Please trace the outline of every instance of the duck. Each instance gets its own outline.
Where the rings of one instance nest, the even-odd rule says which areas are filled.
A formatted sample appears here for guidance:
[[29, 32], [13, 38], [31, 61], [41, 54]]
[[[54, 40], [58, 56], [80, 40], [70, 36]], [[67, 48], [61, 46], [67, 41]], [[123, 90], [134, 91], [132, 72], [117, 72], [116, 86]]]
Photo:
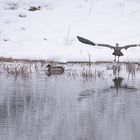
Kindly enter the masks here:
[[100, 46], [109, 48], [114, 50], [112, 54], [113, 55], [115, 56], [114, 62], [116, 62], [116, 56], [118, 57], [118, 61], [117, 62], [119, 62], [119, 58], [120, 56], [124, 56], [124, 54], [120, 51], [123, 49], [127, 50], [128, 48], [135, 47], [140, 47], [140, 44], [134, 44], [122, 46], [119, 46], [119, 43], [115, 43], [117, 44], [114, 46], [107, 44], [105, 44], [95, 43], [89, 40], [79, 36], [77, 36], [78, 40], [82, 43], [94, 46]]
[[47, 67], [48, 69], [47, 70], [49, 74], [62, 74], [64, 72], [65, 68], [61, 66], [53, 66], [50, 64], [48, 64]]

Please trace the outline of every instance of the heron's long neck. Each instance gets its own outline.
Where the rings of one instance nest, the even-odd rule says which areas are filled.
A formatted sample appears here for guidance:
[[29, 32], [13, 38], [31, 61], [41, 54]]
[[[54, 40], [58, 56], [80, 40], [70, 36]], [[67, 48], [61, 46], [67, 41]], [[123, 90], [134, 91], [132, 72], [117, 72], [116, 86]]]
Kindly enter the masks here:
[[118, 45], [117, 43], [116, 48], [118, 51], [120, 47], [119, 48], [119, 44]]

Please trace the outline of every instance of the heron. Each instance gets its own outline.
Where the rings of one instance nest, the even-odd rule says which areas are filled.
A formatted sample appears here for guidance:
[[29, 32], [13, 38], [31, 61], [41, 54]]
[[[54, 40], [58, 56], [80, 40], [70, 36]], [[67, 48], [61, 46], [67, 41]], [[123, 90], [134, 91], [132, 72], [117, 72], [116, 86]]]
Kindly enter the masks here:
[[78, 40], [82, 43], [94, 46], [100, 46], [110, 48], [114, 50], [112, 54], [113, 55], [115, 56], [114, 62], [115, 61], [116, 63], [116, 57], [118, 57], [118, 61], [117, 62], [119, 62], [119, 57], [125, 55], [120, 51], [123, 49], [127, 50], [128, 48], [135, 47], [139, 47], [140, 45], [140, 44], [135, 44], [127, 45], [120, 47], [118, 43], [116, 43], [116, 46], [108, 45], [110, 44], [105, 44], [95, 43], [89, 40], [79, 36], [77, 36]]

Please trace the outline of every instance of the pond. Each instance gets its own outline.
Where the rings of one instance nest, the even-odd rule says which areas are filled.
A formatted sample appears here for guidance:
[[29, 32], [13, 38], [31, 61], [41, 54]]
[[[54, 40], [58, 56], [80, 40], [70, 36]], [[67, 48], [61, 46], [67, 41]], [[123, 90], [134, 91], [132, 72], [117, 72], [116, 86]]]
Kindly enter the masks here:
[[90, 66], [87, 64], [65, 64], [65, 72], [61, 74], [49, 74], [47, 73], [45, 64], [18, 64], [4, 63], [0, 67], [0, 140], [139, 140], [140, 136], [140, 66], [137, 64], [121, 64], [117, 70], [115, 69], [113, 64], [91, 64]]

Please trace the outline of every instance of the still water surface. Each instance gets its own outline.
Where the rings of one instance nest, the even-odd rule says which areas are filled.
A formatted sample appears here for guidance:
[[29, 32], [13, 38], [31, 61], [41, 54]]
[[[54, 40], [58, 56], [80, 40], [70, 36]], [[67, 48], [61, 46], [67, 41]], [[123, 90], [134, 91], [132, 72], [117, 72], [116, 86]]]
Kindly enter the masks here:
[[[87, 66], [73, 65], [66, 66], [66, 70], [64, 74], [60, 75], [48, 75], [42, 70], [34, 71], [29, 75], [24, 77], [20, 76], [15, 77], [2, 72], [0, 76], [0, 140], [140, 140], [140, 73], [138, 70], [133, 76], [126, 71], [124, 65], [119, 75], [113, 75], [112, 70], [107, 70], [106, 65], [102, 64], [92, 66], [93, 74], [89, 76], [85, 76], [82, 72], [86, 69], [82, 70]], [[114, 82], [118, 80], [118, 84]]]

